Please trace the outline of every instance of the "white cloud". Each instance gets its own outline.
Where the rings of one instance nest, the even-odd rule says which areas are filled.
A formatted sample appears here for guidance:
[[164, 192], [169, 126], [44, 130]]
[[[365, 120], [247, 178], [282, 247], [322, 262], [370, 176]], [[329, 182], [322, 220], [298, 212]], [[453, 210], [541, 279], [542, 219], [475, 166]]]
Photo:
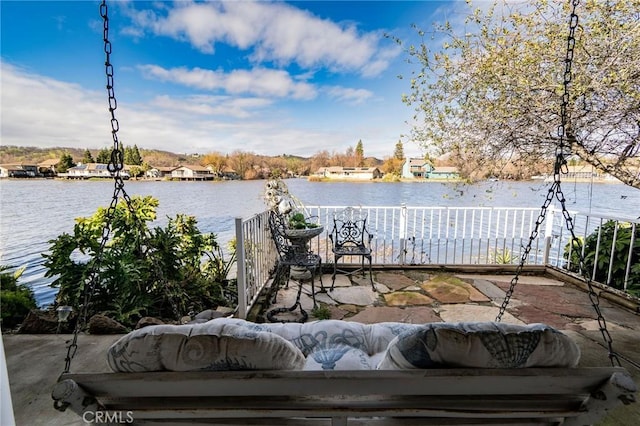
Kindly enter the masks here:
[[[214, 151], [229, 153], [237, 149], [266, 155], [289, 154], [309, 156], [321, 150], [341, 151], [363, 139], [367, 155], [390, 156], [399, 131], [387, 122], [374, 116], [370, 121], [343, 116], [341, 121], [335, 123], [332, 114], [315, 113], [307, 121], [292, 117], [285, 111], [269, 108], [271, 100], [258, 97], [210, 96], [201, 95], [182, 97], [157, 96], [148, 101], [132, 104], [119, 99], [116, 115], [120, 124], [119, 138], [126, 144], [136, 144], [139, 148], [168, 150], [174, 152], [204, 153]], [[60, 81], [26, 71], [3, 61], [0, 75], [2, 114], [1, 139], [3, 145], [51, 147], [101, 148], [112, 144], [106, 92], [87, 90], [79, 85]], [[334, 93], [348, 92], [341, 88]]]
[[365, 89], [359, 89], [347, 88], [340, 86], [333, 86], [327, 90], [330, 97], [331, 97], [350, 104], [358, 104], [362, 103], [366, 100], [371, 98], [374, 94], [370, 91]]
[[213, 91], [222, 90], [231, 94], [249, 94], [266, 97], [276, 97], [280, 98], [289, 97], [296, 99], [310, 100], [316, 97], [316, 90], [313, 85], [305, 82], [294, 81], [286, 71], [261, 68], [249, 70], [235, 70], [228, 73], [197, 68], [189, 69], [183, 67], [167, 69], [154, 65], [142, 65], [137, 68], [142, 70], [146, 77], [175, 83], [198, 89]]
[[387, 68], [391, 60], [401, 53], [396, 47], [389, 48], [378, 46], [383, 36], [378, 32], [361, 32], [352, 24], [340, 24], [315, 16], [310, 13], [283, 3], [242, 1], [236, 2], [226, 1], [206, 3], [176, 2], [175, 7], [160, 14], [153, 10], [133, 10], [133, 3], [129, 3], [128, 12], [136, 28], [126, 29], [127, 32], [137, 34], [136, 30], [144, 29], [158, 35], [163, 35], [188, 42], [203, 53], [214, 53], [216, 43], [224, 42], [243, 50], [252, 50], [251, 59], [257, 62], [270, 61], [283, 65], [295, 63], [304, 68], [325, 67], [334, 71], [356, 72], [366, 76], [375, 76]]

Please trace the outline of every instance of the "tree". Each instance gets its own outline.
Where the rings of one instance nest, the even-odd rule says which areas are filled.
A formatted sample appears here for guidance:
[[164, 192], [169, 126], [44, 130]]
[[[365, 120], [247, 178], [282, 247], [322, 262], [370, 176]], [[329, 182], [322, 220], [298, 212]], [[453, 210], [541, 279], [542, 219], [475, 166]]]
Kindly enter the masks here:
[[111, 150], [107, 148], [102, 148], [98, 153], [96, 160], [97, 163], [106, 164], [110, 163], [111, 155]]
[[70, 154], [66, 153], [60, 157], [60, 161], [59, 162], [56, 166], [56, 172], [59, 173], [65, 173], [69, 170], [68, 169], [75, 166], [73, 159]]
[[399, 140], [396, 144], [395, 146], [393, 158], [399, 160], [404, 160], [404, 155], [403, 144], [401, 140]]
[[211, 167], [211, 169], [217, 176], [221, 176], [223, 171], [227, 164], [227, 159], [225, 155], [219, 152], [213, 152], [205, 155], [201, 160], [201, 164], [206, 167]]
[[357, 144], [356, 145], [355, 152], [356, 166], [359, 167], [363, 167], [364, 165], [364, 150], [362, 140], [359, 140]]
[[[101, 248], [99, 243], [105, 224], [108, 220], [108, 208], [100, 208], [93, 216], [77, 218], [72, 234], [64, 233], [49, 242], [51, 246], [47, 253], [43, 254], [47, 277], [55, 277], [51, 287], [59, 287], [56, 304], [78, 307], [82, 302], [85, 282], [91, 278], [95, 263], [99, 261], [99, 279], [95, 279], [88, 316], [98, 313], [105, 313], [128, 325], [134, 325], [140, 317], [148, 315], [168, 318], [182, 315], [191, 310], [198, 311], [226, 303], [223, 294], [229, 269], [235, 260], [235, 251], [226, 256], [217, 241], [215, 234], [199, 232], [195, 217], [181, 214], [169, 218], [165, 227], [148, 225], [157, 218], [158, 200], [148, 196], [133, 196], [128, 204], [123, 200], [117, 203], [110, 221], [111, 232], [109, 243]], [[77, 252], [82, 252], [86, 258], [78, 259]]]
[[131, 162], [126, 164], [137, 165], [139, 166], [142, 165], [143, 161], [142, 157], [136, 144], [135, 143], [132, 149], [131, 147], [131, 156], [130, 160]]
[[89, 149], [86, 149], [84, 152], [83, 157], [81, 161], [82, 163], [86, 164], [90, 163], [94, 163], [94, 160], [91, 153]]
[[[461, 172], [472, 178], [475, 170], [482, 170], [481, 164], [493, 164], [499, 168], [510, 162], [529, 165], [541, 162], [553, 163], [557, 149], [566, 54], [570, 2], [551, 2], [544, 0], [534, 0], [530, 2], [497, 4], [487, 10], [471, 9], [459, 32], [448, 22], [436, 26], [430, 34], [416, 27], [420, 41], [417, 46], [395, 39], [406, 51], [409, 62], [417, 65], [410, 78], [410, 93], [403, 96], [403, 102], [414, 106], [419, 124], [413, 131], [413, 138], [434, 154], [452, 153]], [[567, 137], [571, 153], [629, 185], [640, 188], [640, 61], [640, 0], [623, 1], [587, 1], [578, 7], [579, 20], [573, 57], [573, 78], [569, 87]], [[425, 39], [443, 41], [434, 51]]]

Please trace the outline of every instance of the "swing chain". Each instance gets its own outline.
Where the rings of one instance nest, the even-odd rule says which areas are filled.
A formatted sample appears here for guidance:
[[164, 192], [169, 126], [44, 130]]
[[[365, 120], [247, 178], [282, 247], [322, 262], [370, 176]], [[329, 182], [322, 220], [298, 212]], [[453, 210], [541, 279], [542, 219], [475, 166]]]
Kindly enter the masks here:
[[581, 276], [586, 277], [589, 298], [596, 313], [599, 329], [608, 348], [608, 356], [613, 366], [621, 366], [620, 361], [612, 346], [612, 338], [607, 328], [606, 322], [599, 305], [599, 296], [594, 289], [591, 276], [585, 273], [585, 261], [581, 240], [576, 236], [572, 217], [566, 207], [566, 199], [561, 188], [561, 175], [566, 174], [568, 170], [565, 151], [570, 153], [573, 139], [573, 135], [569, 125], [569, 114], [568, 110], [570, 99], [569, 88], [572, 78], [572, 67], [576, 42], [575, 34], [578, 24], [578, 17], [576, 10], [580, 0], [572, 0], [572, 9], [569, 22], [569, 33], [567, 39], [562, 101], [560, 109], [561, 123], [558, 127], [557, 132], [559, 142], [556, 148], [556, 157], [554, 167], [554, 178], [553, 183], [548, 192], [528, 242], [525, 248], [513, 278], [502, 303], [495, 321], [499, 322], [504, 314], [517, 284], [519, 275], [522, 271], [527, 260], [533, 244], [538, 235], [540, 225], [544, 222], [548, 208], [555, 197], [560, 202], [564, 221], [571, 236], [570, 247], [575, 247], [579, 254], [579, 271]]
[[[113, 66], [110, 61], [110, 56], [113, 49], [109, 40], [109, 27], [108, 8], [105, 0], [100, 4], [100, 14], [103, 20], [103, 37], [105, 57], [105, 70], [107, 82], [107, 88], [112, 131], [113, 147], [107, 168], [112, 173], [114, 181], [114, 192], [109, 206], [106, 210], [100, 243], [95, 253], [95, 257], [89, 269], [88, 277], [84, 280], [83, 289], [82, 303], [79, 307], [79, 313], [74, 330], [72, 339], [68, 343], [64, 369], [62, 375], [70, 372], [71, 363], [78, 349], [77, 339], [80, 331], [86, 324], [91, 297], [99, 279], [99, 273], [104, 251], [109, 239], [111, 229], [110, 225], [115, 215], [117, 204], [121, 195], [128, 205], [132, 205], [130, 198], [124, 189], [124, 181], [120, 173], [124, 168], [124, 162], [123, 153], [118, 138], [119, 124], [114, 112], [117, 108], [117, 101], [115, 97], [113, 77]], [[64, 411], [65, 407], [55, 407]]]
[[560, 109], [561, 123], [558, 127], [557, 132], [559, 140], [555, 153], [554, 180], [548, 192], [528, 242], [524, 250], [514, 276], [506, 293], [495, 321], [500, 322], [509, 303], [520, 275], [527, 261], [534, 242], [538, 236], [540, 226], [545, 220], [548, 209], [555, 196], [561, 203], [563, 216], [573, 236], [573, 228], [572, 219], [565, 207], [564, 202], [565, 198], [560, 187], [561, 175], [568, 172], [565, 154], [566, 149], [565, 138], [568, 120], [569, 88], [572, 78], [572, 67], [575, 45], [575, 33], [578, 23], [578, 17], [576, 10], [580, 0], [573, 0], [569, 26], [569, 34], [567, 38], [567, 47], [566, 51], [562, 101]]

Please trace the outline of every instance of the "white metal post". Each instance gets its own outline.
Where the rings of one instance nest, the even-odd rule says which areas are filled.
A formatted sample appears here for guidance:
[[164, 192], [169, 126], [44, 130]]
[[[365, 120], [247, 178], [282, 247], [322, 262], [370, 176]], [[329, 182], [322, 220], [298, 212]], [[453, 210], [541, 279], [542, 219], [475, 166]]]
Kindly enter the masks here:
[[402, 203], [401, 205], [399, 221], [399, 251], [400, 249], [399, 262], [401, 264], [406, 264], [406, 255], [407, 221], [407, 207], [405, 203]]
[[0, 424], [5, 425], [15, 425], [15, 422], [11, 395], [6, 361], [2, 336], [0, 331], [0, 397], [1, 401], [0, 406]]
[[542, 265], [549, 265], [549, 258], [551, 249], [553, 232], [554, 214], [554, 208], [552, 205], [548, 207], [545, 220], [545, 239], [543, 259]]
[[237, 269], [237, 280], [238, 302], [238, 317], [245, 320], [247, 316], [247, 290], [246, 286], [245, 261], [244, 236], [242, 224], [242, 218], [236, 218], [235, 221], [236, 247]]

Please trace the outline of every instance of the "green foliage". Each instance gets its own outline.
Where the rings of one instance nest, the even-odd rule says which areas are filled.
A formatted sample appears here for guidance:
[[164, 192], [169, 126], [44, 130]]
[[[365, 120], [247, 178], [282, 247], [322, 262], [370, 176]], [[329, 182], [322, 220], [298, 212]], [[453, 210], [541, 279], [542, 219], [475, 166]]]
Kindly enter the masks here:
[[68, 171], [69, 168], [74, 167], [74, 163], [73, 159], [70, 154], [66, 153], [65, 153], [61, 155], [59, 163], [56, 166], [56, 172], [60, 173], [64, 173]]
[[493, 258], [495, 264], [513, 264], [515, 259], [513, 255], [510, 250], [506, 249], [502, 251], [495, 250], [493, 254], [494, 260]]
[[331, 312], [327, 306], [322, 304], [312, 309], [312, 315], [318, 319], [319, 320], [324, 320], [331, 319]]
[[107, 148], [102, 148], [98, 153], [96, 160], [97, 163], [106, 164], [110, 163], [111, 155], [111, 150]]
[[84, 164], [90, 163], [94, 163], [94, 160], [91, 153], [89, 149], [86, 149], [84, 152], [82, 160], [82, 163], [86, 163]]
[[[579, 239], [567, 244], [564, 249], [564, 258], [569, 260], [569, 254], [571, 250], [571, 260], [569, 269], [577, 273], [579, 269], [580, 253], [584, 245], [584, 271], [591, 276], [596, 260], [597, 262], [596, 274], [591, 279], [606, 284], [621, 290], [624, 288], [625, 274], [629, 259], [628, 258], [631, 245], [632, 229], [631, 224], [627, 222], [618, 222], [610, 220], [606, 222], [583, 240]], [[636, 228], [633, 246], [631, 264], [627, 286], [627, 292], [640, 297], [640, 231]], [[607, 282], [610, 265], [612, 265], [611, 282]], [[611, 254], [615, 236], [615, 249], [613, 259], [611, 259]], [[574, 247], [569, 251], [570, 244]], [[595, 247], [600, 247], [597, 253]]]
[[[229, 270], [235, 260], [235, 248], [228, 260], [213, 234], [200, 232], [193, 216], [179, 214], [174, 218], [169, 218], [166, 226], [150, 228], [149, 223], [156, 219], [157, 199], [147, 197], [132, 197], [129, 207], [123, 200], [116, 205], [110, 224], [110, 238], [101, 252], [100, 243], [107, 218], [107, 209], [101, 207], [92, 217], [76, 219], [73, 234], [64, 233], [51, 242], [50, 253], [45, 255], [46, 276], [55, 278], [51, 286], [59, 288], [56, 304], [78, 307], [83, 299], [85, 285], [93, 284], [89, 314], [104, 313], [126, 324], [132, 325], [142, 316], [146, 315], [164, 318], [179, 317], [191, 311], [198, 311], [226, 304], [223, 292]], [[99, 266], [92, 280], [92, 272], [99, 260]]]
[[22, 284], [17, 283], [25, 268], [21, 268], [13, 272], [9, 272], [10, 267], [4, 265], [0, 267], [0, 311], [3, 328], [12, 328], [16, 326], [21, 322], [31, 309], [36, 309], [36, 304], [34, 294], [30, 288]]
[[293, 229], [306, 229], [317, 228], [318, 224], [308, 221], [307, 220], [303, 213], [298, 212], [293, 214], [289, 217], [289, 227]]

